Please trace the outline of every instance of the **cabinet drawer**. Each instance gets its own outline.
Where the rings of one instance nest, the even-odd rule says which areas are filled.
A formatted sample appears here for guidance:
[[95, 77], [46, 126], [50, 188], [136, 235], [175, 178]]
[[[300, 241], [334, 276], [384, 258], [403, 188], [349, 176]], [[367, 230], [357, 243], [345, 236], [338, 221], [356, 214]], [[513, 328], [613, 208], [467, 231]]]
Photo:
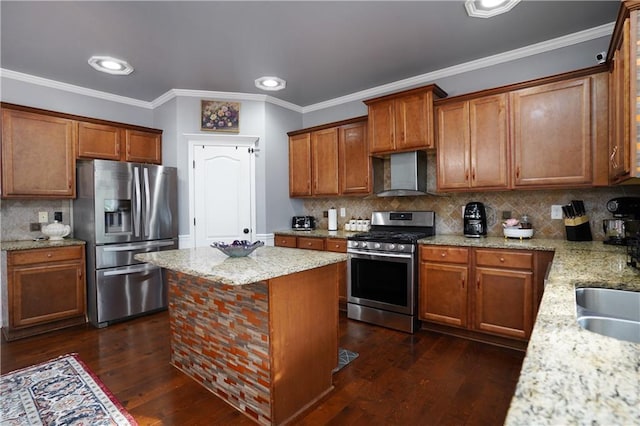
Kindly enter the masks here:
[[531, 269], [533, 266], [533, 253], [525, 251], [510, 251], [498, 250], [476, 249], [476, 266], [482, 266], [505, 267], [510, 268]]
[[303, 249], [321, 250], [324, 251], [324, 238], [316, 238], [298, 237], [297, 242], [297, 247]]
[[67, 260], [78, 260], [82, 259], [84, 247], [80, 245], [79, 246], [57, 247], [17, 251], [11, 251], [8, 253], [7, 260], [8, 265], [21, 265], [51, 262], [55, 262]]
[[327, 238], [326, 243], [326, 251], [345, 253], [346, 253], [347, 249], [347, 240], [343, 239], [335, 238]]
[[426, 261], [431, 261], [453, 263], [468, 263], [469, 253], [469, 248], [453, 247], [431, 246], [421, 246], [420, 250], [421, 256], [421, 260]]
[[297, 237], [293, 236], [281, 235], [276, 235], [274, 245], [276, 246], [285, 247], [296, 248], [297, 246]]

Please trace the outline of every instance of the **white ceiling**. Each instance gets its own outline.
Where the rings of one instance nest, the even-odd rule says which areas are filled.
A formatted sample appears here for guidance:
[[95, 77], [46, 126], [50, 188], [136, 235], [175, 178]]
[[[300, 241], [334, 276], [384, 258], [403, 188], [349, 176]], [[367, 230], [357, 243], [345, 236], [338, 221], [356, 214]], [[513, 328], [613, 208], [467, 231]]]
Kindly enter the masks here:
[[[487, 19], [468, 17], [462, 1], [337, 1], [270, 1], [252, 2], [180, 1], [42, 2], [1, 0], [0, 5], [0, 68], [149, 102], [171, 89], [181, 89], [268, 94], [300, 106], [307, 106], [404, 79], [612, 23], [616, 17], [620, 1], [523, 1], [509, 13]], [[96, 72], [86, 63], [91, 55], [109, 55], [128, 60], [136, 70], [129, 76], [114, 76]], [[288, 81], [286, 89], [279, 92], [264, 92], [254, 88], [254, 79], [265, 75], [276, 75]]]

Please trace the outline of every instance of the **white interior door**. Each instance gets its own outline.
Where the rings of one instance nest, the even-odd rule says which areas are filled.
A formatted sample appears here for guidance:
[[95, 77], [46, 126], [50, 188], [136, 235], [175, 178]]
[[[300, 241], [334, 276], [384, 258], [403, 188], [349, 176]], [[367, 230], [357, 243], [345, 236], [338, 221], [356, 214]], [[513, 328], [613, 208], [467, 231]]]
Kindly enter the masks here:
[[248, 240], [253, 241], [253, 225], [251, 221], [251, 190], [252, 180], [251, 155], [247, 147], [199, 145], [194, 147], [194, 167], [195, 247], [207, 246], [214, 242], [225, 242], [229, 243], [235, 240]]

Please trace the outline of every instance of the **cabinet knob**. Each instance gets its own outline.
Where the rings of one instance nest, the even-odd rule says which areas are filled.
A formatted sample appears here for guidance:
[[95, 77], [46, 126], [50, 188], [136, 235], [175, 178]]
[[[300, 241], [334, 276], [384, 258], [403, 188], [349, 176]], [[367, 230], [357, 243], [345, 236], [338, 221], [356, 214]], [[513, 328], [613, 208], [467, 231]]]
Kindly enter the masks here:
[[47, 253], [47, 257], [50, 258], [52, 257], [52, 253]]
[[309, 246], [312, 246], [312, 243], [310, 242], [309, 241], [307, 245]]
[[500, 262], [504, 263], [505, 259], [502, 257], [498, 260], [500, 260]]
[[442, 252], [441, 255], [441, 257], [444, 257], [442, 258], [446, 257], [446, 252]]

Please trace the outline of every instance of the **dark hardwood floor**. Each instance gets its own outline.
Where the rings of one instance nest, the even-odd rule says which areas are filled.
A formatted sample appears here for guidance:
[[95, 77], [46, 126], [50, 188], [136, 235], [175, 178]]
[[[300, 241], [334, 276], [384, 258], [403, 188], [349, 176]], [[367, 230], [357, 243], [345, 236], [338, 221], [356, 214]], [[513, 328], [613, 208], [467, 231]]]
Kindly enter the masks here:
[[[521, 352], [425, 331], [411, 335], [349, 320], [341, 313], [340, 324], [340, 346], [357, 352], [361, 355], [349, 365], [334, 375], [335, 390], [295, 424], [308, 425], [502, 425], [515, 387], [524, 356]], [[162, 312], [97, 330], [89, 326], [80, 326], [8, 343], [3, 340], [1, 348], [1, 373], [7, 372], [47, 360], [63, 354], [74, 352], [93, 370], [141, 425], [248, 425], [255, 424], [169, 364], [168, 313]]]

